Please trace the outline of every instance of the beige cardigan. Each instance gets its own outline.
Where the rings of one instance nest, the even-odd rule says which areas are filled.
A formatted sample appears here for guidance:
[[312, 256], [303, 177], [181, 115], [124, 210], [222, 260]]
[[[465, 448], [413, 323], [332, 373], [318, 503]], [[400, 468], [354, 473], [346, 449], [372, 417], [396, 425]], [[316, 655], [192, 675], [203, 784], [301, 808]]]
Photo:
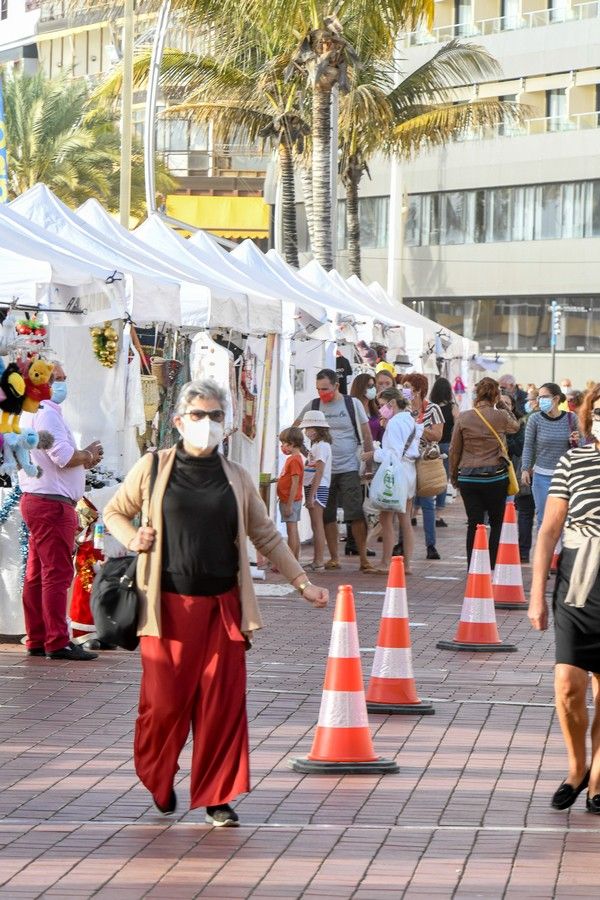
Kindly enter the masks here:
[[[275, 526], [249, 474], [244, 468], [221, 457], [222, 464], [236, 499], [238, 512], [238, 537], [236, 542], [239, 554], [239, 580], [242, 611], [242, 632], [249, 633], [263, 626], [252, 580], [248, 555], [247, 538], [251, 540], [258, 551], [268, 558], [290, 582], [304, 574], [302, 569]], [[163, 529], [162, 503], [175, 458], [176, 446], [159, 452], [157, 477], [150, 504], [149, 519], [151, 525], [157, 533], [151, 552], [139, 554], [136, 573], [138, 591], [140, 598], [140, 614], [138, 635], [161, 637], [161, 572]], [[105, 509], [103, 514], [107, 529], [126, 547], [138, 531], [131, 520], [141, 512], [143, 519], [148, 513], [149, 484], [152, 459], [151, 454], [146, 454], [137, 462]]]

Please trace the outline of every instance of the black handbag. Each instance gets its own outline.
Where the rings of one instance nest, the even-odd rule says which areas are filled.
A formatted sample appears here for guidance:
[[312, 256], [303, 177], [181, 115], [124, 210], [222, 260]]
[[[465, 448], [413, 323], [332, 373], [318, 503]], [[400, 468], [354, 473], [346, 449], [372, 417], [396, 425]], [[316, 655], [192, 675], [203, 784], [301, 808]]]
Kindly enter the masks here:
[[[139, 599], [136, 587], [136, 570], [138, 555], [108, 559], [95, 577], [92, 588], [90, 604], [98, 639], [131, 651], [136, 649], [139, 643], [139, 638], [137, 634], [139, 614]], [[155, 484], [158, 467], [158, 454], [153, 453], [150, 481], [149, 504]]]

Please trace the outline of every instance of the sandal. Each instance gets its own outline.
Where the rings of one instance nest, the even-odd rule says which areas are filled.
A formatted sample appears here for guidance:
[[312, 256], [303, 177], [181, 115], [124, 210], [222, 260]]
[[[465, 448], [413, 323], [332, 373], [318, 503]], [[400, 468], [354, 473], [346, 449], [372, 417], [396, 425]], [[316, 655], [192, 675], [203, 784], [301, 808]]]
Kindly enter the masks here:
[[329, 571], [330, 570], [337, 570], [341, 569], [341, 564], [337, 561], [331, 559], [324, 564], [324, 569]]
[[366, 574], [387, 574], [388, 570], [386, 569], [380, 568], [373, 566], [370, 562], [360, 566], [360, 572]]
[[311, 562], [303, 567], [306, 571], [315, 572], [320, 572], [325, 570], [325, 565], [321, 564], [319, 565]]

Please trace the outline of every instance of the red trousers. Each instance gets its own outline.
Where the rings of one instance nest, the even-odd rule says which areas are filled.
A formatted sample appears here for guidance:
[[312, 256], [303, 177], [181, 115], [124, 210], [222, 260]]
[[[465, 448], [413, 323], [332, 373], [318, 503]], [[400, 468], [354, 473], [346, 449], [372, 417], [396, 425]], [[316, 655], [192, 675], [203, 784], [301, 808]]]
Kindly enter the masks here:
[[245, 691], [246, 681], [244, 640], [240, 630], [241, 613], [238, 588], [214, 598], [162, 593], [162, 637], [141, 637], [142, 677], [134, 746], [134, 758], [137, 775], [160, 806], [168, 806], [181, 751], [192, 727], [193, 743], [191, 774], [191, 808], [225, 803], [250, 789], [248, 738]]
[[47, 653], [64, 648], [70, 642], [67, 621], [67, 593], [74, 575], [73, 555], [78, 519], [74, 508], [59, 501], [40, 498], [32, 494], [24, 494], [20, 501], [21, 515], [30, 532], [27, 565], [23, 589], [23, 602], [28, 649], [45, 648]]

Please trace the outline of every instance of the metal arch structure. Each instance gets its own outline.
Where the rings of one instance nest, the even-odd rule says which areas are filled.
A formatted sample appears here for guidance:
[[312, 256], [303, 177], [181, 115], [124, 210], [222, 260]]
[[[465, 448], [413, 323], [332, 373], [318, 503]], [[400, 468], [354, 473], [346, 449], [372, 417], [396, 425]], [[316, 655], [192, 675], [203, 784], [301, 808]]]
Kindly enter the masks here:
[[[157, 214], [169, 225], [186, 230], [195, 232], [200, 230], [198, 227], [173, 218], [158, 210], [156, 204], [156, 174], [155, 170], [156, 156], [156, 135], [157, 101], [161, 67], [171, 10], [171, 0], [163, 0], [157, 17], [146, 96], [144, 128], [144, 173], [147, 216]], [[225, 248], [232, 248], [237, 245], [233, 242], [220, 237], [214, 236], [218, 243]]]

